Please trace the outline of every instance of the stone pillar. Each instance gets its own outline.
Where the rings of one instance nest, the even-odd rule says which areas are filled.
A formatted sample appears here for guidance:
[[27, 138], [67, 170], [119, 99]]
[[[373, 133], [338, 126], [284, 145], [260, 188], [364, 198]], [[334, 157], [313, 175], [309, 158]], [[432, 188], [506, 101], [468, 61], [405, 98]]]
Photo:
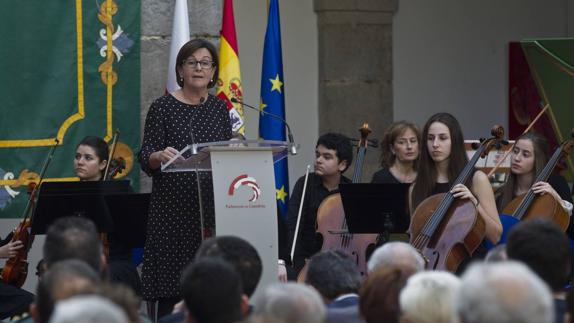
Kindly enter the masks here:
[[[373, 131], [369, 138], [380, 139], [383, 131], [393, 120], [392, 93], [392, 19], [398, 5], [398, 0], [314, 0], [314, 9], [318, 17], [319, 113], [319, 134], [332, 131], [343, 133], [354, 138], [359, 138], [358, 128], [367, 121]], [[369, 148], [363, 172], [363, 181], [369, 181], [371, 175], [378, 167], [379, 148]]]
[[[143, 128], [148, 110], [153, 100], [164, 94], [166, 82], [168, 59], [171, 39], [172, 23], [175, 0], [141, 0], [141, 128], [143, 138]], [[188, 4], [191, 38], [201, 37], [209, 40], [219, 47], [219, 31], [221, 26], [223, 1], [199, 0], [188, 0]], [[141, 181], [140, 191], [145, 192], [151, 191], [151, 178], [142, 172], [140, 177]]]

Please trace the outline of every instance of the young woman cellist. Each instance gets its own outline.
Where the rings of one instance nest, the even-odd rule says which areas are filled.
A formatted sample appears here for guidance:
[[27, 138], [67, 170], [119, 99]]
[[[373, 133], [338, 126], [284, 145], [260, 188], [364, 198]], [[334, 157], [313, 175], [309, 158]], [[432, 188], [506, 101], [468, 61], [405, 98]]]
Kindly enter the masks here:
[[[511, 172], [505, 184], [501, 189], [502, 193], [497, 200], [499, 210], [503, 210], [517, 197], [526, 193], [530, 190], [537, 195], [543, 195], [548, 194], [553, 197], [569, 216], [573, 209], [571, 192], [567, 182], [561, 175], [550, 175], [547, 181], [541, 181], [535, 182], [537, 177], [545, 167], [549, 161], [547, 149], [548, 143], [546, 139], [541, 136], [534, 133], [527, 132], [517, 139], [511, 155]], [[568, 234], [571, 239], [574, 238], [574, 227], [571, 220], [568, 229]]]
[[[477, 216], [483, 220], [486, 239], [496, 243], [500, 237], [502, 228], [497, 211], [493, 192], [487, 176], [481, 171], [475, 171], [469, 177], [466, 183], [452, 184], [463, 170], [468, 162], [468, 158], [465, 150], [463, 136], [461, 128], [455, 117], [447, 113], [439, 113], [430, 117], [424, 126], [422, 138], [423, 142], [418, 166], [417, 177], [409, 192], [409, 202], [411, 213], [411, 227], [423, 210], [417, 209], [421, 202], [432, 195], [440, 193], [450, 192], [456, 201], [462, 200], [470, 201], [476, 209]], [[450, 234], [446, 230], [443, 234]], [[455, 212], [452, 217], [458, 216]]]

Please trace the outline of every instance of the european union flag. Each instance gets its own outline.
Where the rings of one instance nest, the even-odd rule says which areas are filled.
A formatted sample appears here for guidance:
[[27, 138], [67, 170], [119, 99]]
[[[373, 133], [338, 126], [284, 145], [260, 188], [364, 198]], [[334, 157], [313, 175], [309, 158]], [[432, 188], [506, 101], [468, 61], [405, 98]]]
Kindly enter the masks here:
[[[269, 10], [268, 23], [265, 37], [263, 59], [261, 89], [261, 98], [260, 109], [281, 117], [285, 120], [284, 87], [280, 26], [278, 0], [271, 0]], [[276, 194], [278, 209], [281, 216], [285, 217], [287, 213], [289, 185], [288, 174], [288, 166], [287, 159], [285, 158], [276, 163], [274, 168], [275, 172]], [[260, 114], [259, 123], [259, 135], [261, 139], [286, 141], [285, 126], [281, 121], [264, 114]]]

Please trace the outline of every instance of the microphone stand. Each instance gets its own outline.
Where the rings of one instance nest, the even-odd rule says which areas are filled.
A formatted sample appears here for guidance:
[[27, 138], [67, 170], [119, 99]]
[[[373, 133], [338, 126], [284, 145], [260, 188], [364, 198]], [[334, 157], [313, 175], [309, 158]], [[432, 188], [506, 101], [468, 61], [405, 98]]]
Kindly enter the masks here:
[[286, 127], [287, 129], [289, 146], [289, 150], [292, 155], [296, 155], [298, 152], [297, 153], [297, 148], [294, 141], [292, 132], [290, 127], [286, 120], [280, 116], [260, 109], [253, 106], [245, 103], [242, 101], [237, 100], [234, 96], [229, 100], [233, 103], [241, 104], [241, 105], [249, 108], [255, 110], [264, 115], [267, 115], [282, 122]]

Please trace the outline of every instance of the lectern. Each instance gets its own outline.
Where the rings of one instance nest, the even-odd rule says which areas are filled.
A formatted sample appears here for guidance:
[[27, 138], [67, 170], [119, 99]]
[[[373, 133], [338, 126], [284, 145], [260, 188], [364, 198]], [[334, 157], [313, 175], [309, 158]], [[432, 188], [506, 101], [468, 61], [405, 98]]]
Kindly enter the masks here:
[[[238, 236], [250, 242], [257, 250], [262, 260], [263, 266], [263, 274], [255, 294], [271, 283], [277, 281], [277, 270], [278, 248], [276, 192], [273, 166], [275, 162], [287, 157], [290, 151], [294, 151], [291, 143], [282, 141], [238, 140], [225, 141], [188, 145], [169, 161], [160, 168], [165, 172], [197, 172], [199, 177], [199, 172], [212, 171], [215, 212], [215, 235], [233, 235]], [[201, 187], [198, 187], [199, 197], [201, 202]]]

